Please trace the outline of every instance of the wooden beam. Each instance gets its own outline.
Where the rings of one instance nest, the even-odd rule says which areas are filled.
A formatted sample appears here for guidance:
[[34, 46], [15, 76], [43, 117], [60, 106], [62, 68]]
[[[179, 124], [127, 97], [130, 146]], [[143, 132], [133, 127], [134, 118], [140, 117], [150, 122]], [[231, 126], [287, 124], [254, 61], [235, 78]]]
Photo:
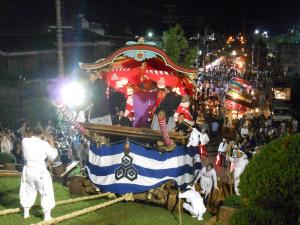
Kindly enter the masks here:
[[[162, 140], [162, 136], [160, 131], [147, 128], [139, 128], [125, 127], [113, 125], [105, 125], [86, 123], [81, 123], [82, 126], [86, 129], [93, 133], [96, 133], [102, 136], [109, 137], [120, 137], [143, 140], [144, 141], [148, 141], [146, 140], [153, 141]], [[174, 132], [169, 132], [170, 138], [177, 143], [184, 144], [188, 143], [187, 142], [187, 136], [183, 135], [182, 133]]]

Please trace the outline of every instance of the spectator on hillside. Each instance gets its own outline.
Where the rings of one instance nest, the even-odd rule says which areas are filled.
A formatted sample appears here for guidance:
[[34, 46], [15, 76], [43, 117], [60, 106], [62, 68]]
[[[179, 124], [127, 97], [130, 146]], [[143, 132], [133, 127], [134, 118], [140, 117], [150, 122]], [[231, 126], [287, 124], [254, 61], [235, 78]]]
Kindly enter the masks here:
[[1, 141], [1, 152], [10, 153], [11, 153], [11, 152], [13, 149], [13, 143], [11, 141], [10, 136], [9, 138], [8, 134], [6, 134], [2, 136]]

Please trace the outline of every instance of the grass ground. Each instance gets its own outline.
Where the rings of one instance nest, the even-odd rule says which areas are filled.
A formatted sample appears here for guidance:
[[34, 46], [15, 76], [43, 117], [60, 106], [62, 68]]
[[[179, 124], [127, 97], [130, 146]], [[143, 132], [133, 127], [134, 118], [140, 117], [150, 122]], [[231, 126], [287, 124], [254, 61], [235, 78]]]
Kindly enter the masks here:
[[[132, 202], [122, 202], [94, 212], [60, 223], [62, 225], [87, 225], [91, 224], [96, 225], [169, 225], [175, 225], [179, 224], [178, 219], [178, 213], [173, 214], [169, 211], [163, 208]], [[20, 182], [19, 178], [0, 178], [0, 210], [8, 208], [14, 208], [19, 207], [19, 186]], [[0, 216], [0, 225], [27, 225], [40, 222], [43, 218], [42, 208], [38, 207], [31, 210], [31, 218], [24, 220], [22, 217], [22, 213], [20, 213], [4, 216]], [[55, 217], [76, 211], [91, 206], [98, 204], [107, 200], [105, 199], [100, 199], [96, 200], [92, 200], [66, 205], [58, 206], [53, 209], [52, 216]], [[70, 196], [68, 189], [60, 184], [54, 183], [56, 201], [79, 196]], [[204, 221], [198, 221], [187, 214], [183, 213], [182, 216], [182, 225], [202, 225], [211, 216], [208, 214], [204, 215]], [[39, 204], [39, 199], [35, 202]]]

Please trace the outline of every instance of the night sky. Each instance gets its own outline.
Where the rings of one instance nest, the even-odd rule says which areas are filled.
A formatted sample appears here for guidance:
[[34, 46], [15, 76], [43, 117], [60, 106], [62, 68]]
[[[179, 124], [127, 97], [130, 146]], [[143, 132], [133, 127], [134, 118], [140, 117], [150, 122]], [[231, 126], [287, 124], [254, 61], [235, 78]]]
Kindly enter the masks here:
[[[208, 0], [204, 1], [200, 0], [196, 1], [186, 0], [161, 1], [155, 0], [150, 1], [118, 0], [63, 0], [63, 10], [64, 24], [71, 24], [75, 19], [77, 14], [83, 13], [89, 21], [99, 22], [105, 25], [106, 30], [111, 33], [116, 34], [144, 35], [149, 30], [153, 31], [156, 35], [161, 35], [162, 31], [167, 28], [166, 20], [167, 12], [164, 4], [173, 4], [177, 6], [175, 9], [175, 20], [183, 25], [185, 31], [190, 35], [197, 33], [203, 33], [205, 25], [209, 24], [210, 28], [215, 32], [223, 34], [230, 34], [245, 31], [250, 32], [257, 28], [268, 30], [271, 35], [281, 33], [294, 26], [300, 25], [300, 0], [283, 1], [269, 0], [248, 0], [232, 1]], [[0, 36], [10, 32], [16, 33], [21, 32], [34, 32], [41, 29], [44, 25], [55, 24], [55, 0], [0, 0], [0, 13], [1, 17], [0, 22], [1, 27]]]

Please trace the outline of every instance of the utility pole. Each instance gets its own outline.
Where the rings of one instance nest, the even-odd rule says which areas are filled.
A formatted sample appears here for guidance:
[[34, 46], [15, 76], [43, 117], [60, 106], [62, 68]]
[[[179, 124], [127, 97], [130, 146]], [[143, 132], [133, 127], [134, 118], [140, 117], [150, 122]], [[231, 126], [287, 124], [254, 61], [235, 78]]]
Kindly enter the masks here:
[[57, 0], [55, 1], [56, 7], [56, 24], [57, 46], [57, 51], [58, 69], [58, 74], [60, 77], [64, 77], [64, 67], [63, 48], [63, 41], [62, 24], [61, 5], [61, 0]]
[[253, 71], [254, 67], [254, 42], [252, 45], [251, 61], [251, 73]]
[[167, 4], [164, 5], [165, 9], [166, 7], [167, 12], [167, 16], [164, 17], [164, 19], [163, 23], [167, 24], [168, 26], [169, 27], [170, 27], [175, 24], [176, 17], [175, 12], [176, 14], [177, 5], [172, 2], [172, 0], [169, 0]]

